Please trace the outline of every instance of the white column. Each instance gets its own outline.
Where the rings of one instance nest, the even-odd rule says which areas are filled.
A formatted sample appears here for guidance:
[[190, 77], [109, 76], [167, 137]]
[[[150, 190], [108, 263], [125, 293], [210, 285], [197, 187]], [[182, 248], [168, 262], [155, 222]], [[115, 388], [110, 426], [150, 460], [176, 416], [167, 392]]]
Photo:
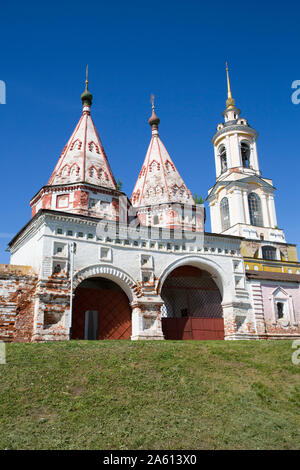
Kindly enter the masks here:
[[236, 132], [234, 135], [235, 141], [235, 145], [236, 163], [235, 162], [234, 166], [242, 166], [242, 164], [240, 148], [239, 142], [238, 135]]
[[249, 207], [248, 198], [248, 194], [246, 190], [243, 190], [243, 197], [244, 209], [245, 219], [245, 223], [250, 225], [250, 218]]
[[264, 194], [261, 195], [262, 207], [263, 219], [264, 227], [270, 227], [270, 222], [269, 218], [268, 207], [266, 197], [266, 195]]
[[257, 171], [260, 171], [258, 159], [257, 148], [256, 142], [253, 138], [252, 145], [252, 149], [253, 165], [253, 169]]
[[277, 221], [275, 205], [274, 198], [273, 194], [269, 194], [268, 197], [268, 205], [271, 222], [271, 227], [274, 228], [277, 226]]
[[210, 204], [210, 210], [211, 224], [211, 228], [212, 232], [216, 233], [220, 233], [221, 232], [220, 225], [220, 214], [218, 211], [219, 207], [220, 206], [215, 203], [217, 202], [214, 202]]
[[231, 152], [230, 141], [229, 135], [226, 135], [226, 147], [227, 165], [227, 169], [232, 168], [233, 164], [232, 166]]
[[143, 319], [142, 315], [141, 308], [134, 303], [136, 302], [133, 302], [132, 307], [132, 334], [131, 339], [135, 339], [138, 338], [143, 329]]
[[293, 298], [290, 294], [288, 299], [289, 305], [289, 309], [290, 313], [291, 323], [293, 323], [294, 326], [297, 326], [297, 320], [295, 314], [293, 299]]
[[232, 193], [230, 193], [226, 196], [228, 197], [229, 205], [230, 224], [231, 227], [238, 223], [238, 221], [237, 212], [235, 207], [234, 194]]
[[243, 204], [242, 192], [240, 188], [236, 188], [235, 190], [234, 188], [234, 196], [236, 213], [237, 223], [245, 223], [244, 215]]
[[220, 159], [218, 155], [217, 147], [215, 145], [214, 148], [215, 159], [216, 175], [217, 179], [220, 176], [221, 172], [221, 166]]

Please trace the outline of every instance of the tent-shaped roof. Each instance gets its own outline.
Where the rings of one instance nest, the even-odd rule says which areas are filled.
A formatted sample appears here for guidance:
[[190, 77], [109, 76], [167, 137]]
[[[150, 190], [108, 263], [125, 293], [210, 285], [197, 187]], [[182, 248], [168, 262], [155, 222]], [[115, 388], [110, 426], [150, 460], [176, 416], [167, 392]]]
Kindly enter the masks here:
[[169, 154], [159, 136], [158, 127], [160, 120], [156, 115], [153, 105], [153, 111], [149, 123], [152, 128], [152, 137], [146, 155], [144, 162], [132, 194], [131, 199], [133, 206], [138, 207], [159, 204], [170, 203], [174, 202], [194, 205], [195, 203], [190, 191], [186, 186], [175, 166]]
[[86, 81], [86, 89], [81, 97], [83, 104], [83, 113], [72, 135], [64, 148], [50, 179], [47, 185], [57, 185], [81, 182], [89, 183], [112, 189], [116, 189], [116, 183], [99, 136], [92, 119], [90, 111], [92, 100], [92, 96], [88, 90]]

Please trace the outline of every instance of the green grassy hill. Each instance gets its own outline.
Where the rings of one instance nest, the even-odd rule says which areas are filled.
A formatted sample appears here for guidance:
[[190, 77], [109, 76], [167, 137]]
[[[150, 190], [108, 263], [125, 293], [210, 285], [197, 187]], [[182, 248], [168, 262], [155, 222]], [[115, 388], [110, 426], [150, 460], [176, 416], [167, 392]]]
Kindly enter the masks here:
[[126, 341], [73, 341], [41, 344], [7, 344], [7, 365], [0, 365], [0, 449], [290, 449], [298, 449], [300, 440], [299, 406], [300, 400], [299, 367], [291, 363], [292, 350], [290, 341], [239, 341], [235, 342], [197, 341], [134, 342]]

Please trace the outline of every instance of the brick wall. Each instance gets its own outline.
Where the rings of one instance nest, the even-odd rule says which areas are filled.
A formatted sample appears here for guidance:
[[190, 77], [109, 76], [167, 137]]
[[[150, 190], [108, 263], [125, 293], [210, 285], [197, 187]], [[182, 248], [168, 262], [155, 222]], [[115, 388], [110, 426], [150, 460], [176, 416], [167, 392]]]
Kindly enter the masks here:
[[0, 340], [8, 342], [12, 341], [23, 342], [31, 341], [33, 327], [34, 305], [34, 299], [36, 288], [37, 278], [30, 266], [0, 265]]

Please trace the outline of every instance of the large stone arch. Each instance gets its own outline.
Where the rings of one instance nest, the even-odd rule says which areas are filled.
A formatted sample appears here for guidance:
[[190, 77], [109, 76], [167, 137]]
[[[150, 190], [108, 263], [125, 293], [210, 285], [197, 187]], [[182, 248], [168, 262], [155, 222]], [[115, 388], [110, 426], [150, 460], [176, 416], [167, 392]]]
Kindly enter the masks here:
[[206, 258], [198, 256], [184, 256], [184, 257], [170, 264], [162, 273], [158, 287], [158, 292], [161, 296], [164, 302], [162, 309], [162, 330], [166, 339], [176, 340], [180, 339], [213, 340], [223, 340], [225, 336], [223, 303], [225, 298], [228, 297], [227, 292], [231, 293], [230, 284], [230, 274], [226, 280], [225, 272], [218, 263]]
[[103, 340], [112, 339], [116, 340], [121, 339], [130, 339], [132, 331], [132, 310], [131, 306], [132, 302], [136, 300], [139, 293], [137, 286], [133, 279], [124, 271], [114, 267], [103, 264], [96, 264], [98, 265], [89, 266], [76, 273], [74, 277], [74, 296], [72, 314], [72, 320], [71, 339], [90, 339]]
[[86, 279], [96, 277], [102, 277], [110, 280], [114, 282], [120, 286], [126, 294], [128, 298], [130, 303], [136, 298], [140, 296], [139, 288], [133, 279], [124, 271], [115, 267], [110, 266], [102, 264], [95, 265], [89, 266], [79, 271], [75, 274], [73, 283], [74, 287], [74, 291], [78, 287], [80, 283]]
[[160, 294], [164, 282], [171, 272], [180, 266], [189, 265], [196, 267], [202, 270], [207, 271], [211, 274], [219, 289], [222, 297], [222, 303], [228, 302], [232, 300], [232, 290], [230, 284], [230, 277], [228, 272], [226, 273], [224, 269], [220, 265], [220, 264], [208, 258], [200, 256], [191, 256], [187, 255], [177, 260], [166, 267], [161, 275], [157, 288], [158, 295]]

